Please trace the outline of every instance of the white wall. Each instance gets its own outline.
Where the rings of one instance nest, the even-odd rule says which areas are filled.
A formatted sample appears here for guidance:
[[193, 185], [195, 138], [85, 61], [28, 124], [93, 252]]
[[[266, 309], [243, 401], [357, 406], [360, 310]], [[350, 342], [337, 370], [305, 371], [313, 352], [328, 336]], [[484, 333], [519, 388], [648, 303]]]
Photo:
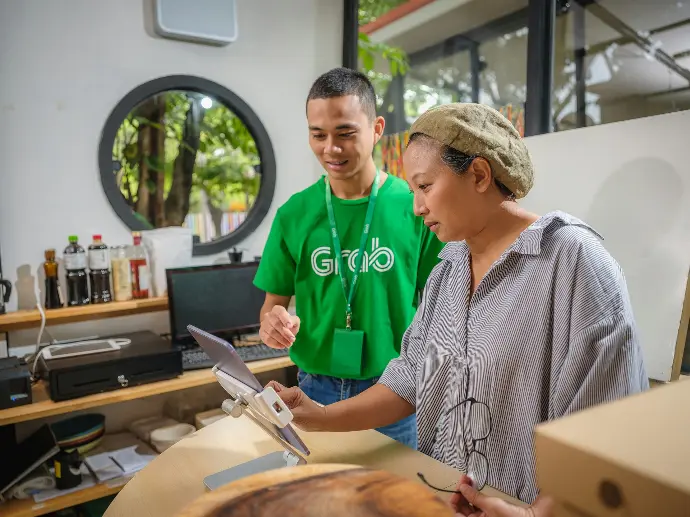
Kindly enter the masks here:
[[[147, 27], [151, 18], [149, 0], [25, 0], [0, 2], [0, 244], [4, 277], [16, 282], [19, 268], [27, 265], [34, 278], [46, 248], [55, 247], [60, 256], [70, 234], [78, 234], [82, 243], [88, 244], [93, 233], [101, 233], [106, 244], [130, 243], [130, 232], [112, 210], [102, 190], [97, 163], [97, 150], [101, 131], [109, 113], [119, 100], [136, 85], [166, 74], [191, 74], [213, 80], [235, 92], [253, 108], [272, 139], [277, 162], [277, 186], [270, 212], [259, 228], [243, 244], [249, 257], [261, 253], [276, 208], [292, 194], [318, 179], [319, 167], [308, 146], [304, 104], [310, 84], [321, 73], [342, 63], [342, 0], [243, 0], [238, 2], [239, 41], [226, 47], [214, 47], [155, 38]], [[14, 294], [7, 310], [17, 309], [17, 298]], [[202, 262], [211, 262], [218, 257], [205, 257]]]
[[604, 245], [621, 266], [625, 274], [649, 377], [665, 382], [671, 379], [678, 336], [684, 334], [688, 321], [681, 321], [690, 264], [690, 171], [687, 159], [687, 136], [690, 132], [690, 111], [686, 111], [527, 138], [526, 142], [535, 164], [535, 185], [522, 204], [538, 213], [559, 209], [570, 213], [590, 224], [604, 237]]

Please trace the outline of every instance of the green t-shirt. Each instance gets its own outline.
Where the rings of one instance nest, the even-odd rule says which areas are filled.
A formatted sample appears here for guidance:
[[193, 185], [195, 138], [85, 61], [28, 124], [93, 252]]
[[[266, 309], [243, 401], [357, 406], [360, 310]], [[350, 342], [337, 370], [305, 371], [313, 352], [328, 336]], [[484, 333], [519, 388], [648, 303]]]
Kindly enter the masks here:
[[[352, 328], [364, 331], [365, 336], [361, 379], [368, 379], [380, 376], [390, 360], [398, 356], [403, 335], [413, 318], [421, 292], [432, 269], [439, 261], [438, 255], [444, 246], [413, 212], [413, 199], [406, 182], [389, 174], [384, 183], [380, 186], [360, 276], [352, 305]], [[346, 301], [341, 282], [335, 270], [336, 262], [325, 200], [325, 182], [323, 176], [317, 183], [294, 195], [278, 210], [265, 246], [254, 283], [262, 291], [283, 296], [295, 296], [296, 312], [301, 321], [300, 329], [289, 355], [297, 366], [308, 373], [345, 377], [331, 367], [331, 353], [334, 329], [346, 327]], [[332, 196], [337, 230], [340, 237], [348, 283], [351, 281], [369, 199], [345, 200]]]

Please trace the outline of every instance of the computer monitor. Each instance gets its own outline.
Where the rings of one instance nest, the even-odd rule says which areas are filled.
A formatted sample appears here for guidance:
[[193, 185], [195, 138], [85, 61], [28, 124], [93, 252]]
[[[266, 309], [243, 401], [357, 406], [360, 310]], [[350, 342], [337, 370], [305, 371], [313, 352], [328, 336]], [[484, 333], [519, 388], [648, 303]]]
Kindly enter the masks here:
[[265, 293], [254, 286], [253, 282], [258, 266], [258, 262], [226, 264], [168, 269], [166, 273], [171, 334], [171, 339], [174, 345], [195, 345], [195, 341], [187, 329], [190, 324], [202, 328], [214, 334], [228, 337], [235, 333], [239, 334], [255, 331], [260, 325], [260, 310], [265, 300]]

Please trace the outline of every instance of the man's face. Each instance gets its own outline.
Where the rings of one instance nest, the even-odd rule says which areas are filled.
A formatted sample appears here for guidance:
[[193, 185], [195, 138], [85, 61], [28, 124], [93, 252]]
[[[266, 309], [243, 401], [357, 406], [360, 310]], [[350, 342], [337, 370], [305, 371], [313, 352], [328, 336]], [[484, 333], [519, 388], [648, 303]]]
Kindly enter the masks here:
[[373, 153], [373, 149], [383, 133], [384, 122], [382, 117], [377, 117], [374, 121], [370, 120], [357, 97], [350, 95], [323, 99], [311, 99], [307, 105], [307, 117], [310, 135], [310, 146], [323, 167], [331, 177], [342, 180], [352, 177], [359, 172]]

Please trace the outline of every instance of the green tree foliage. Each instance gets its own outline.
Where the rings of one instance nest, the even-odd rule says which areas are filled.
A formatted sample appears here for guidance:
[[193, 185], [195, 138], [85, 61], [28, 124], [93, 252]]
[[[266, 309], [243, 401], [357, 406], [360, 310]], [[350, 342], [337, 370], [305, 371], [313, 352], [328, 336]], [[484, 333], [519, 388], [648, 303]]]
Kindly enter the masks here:
[[222, 214], [235, 208], [246, 212], [254, 202], [259, 190], [260, 176], [257, 172], [260, 160], [255, 141], [244, 123], [224, 105], [197, 93], [170, 91], [147, 100], [129, 114], [120, 127], [113, 148], [116, 180], [123, 196], [137, 216], [152, 228], [183, 224], [187, 214], [209, 211], [218, 237], [221, 233]]
[[358, 17], [360, 27], [374, 21], [379, 17], [389, 11], [407, 2], [409, 0], [360, 0]]
[[[372, 82], [378, 95], [378, 103], [380, 108], [383, 100], [380, 94], [386, 90], [394, 75], [402, 75], [406, 73], [408, 68], [407, 54], [401, 49], [379, 42], [373, 42], [367, 34], [359, 32], [358, 53], [360, 70], [366, 74]], [[360, 27], [371, 22], [392, 9], [404, 4], [408, 0], [360, 0], [358, 17]], [[388, 64], [388, 71], [378, 70], [376, 66], [377, 59], [384, 59]]]

